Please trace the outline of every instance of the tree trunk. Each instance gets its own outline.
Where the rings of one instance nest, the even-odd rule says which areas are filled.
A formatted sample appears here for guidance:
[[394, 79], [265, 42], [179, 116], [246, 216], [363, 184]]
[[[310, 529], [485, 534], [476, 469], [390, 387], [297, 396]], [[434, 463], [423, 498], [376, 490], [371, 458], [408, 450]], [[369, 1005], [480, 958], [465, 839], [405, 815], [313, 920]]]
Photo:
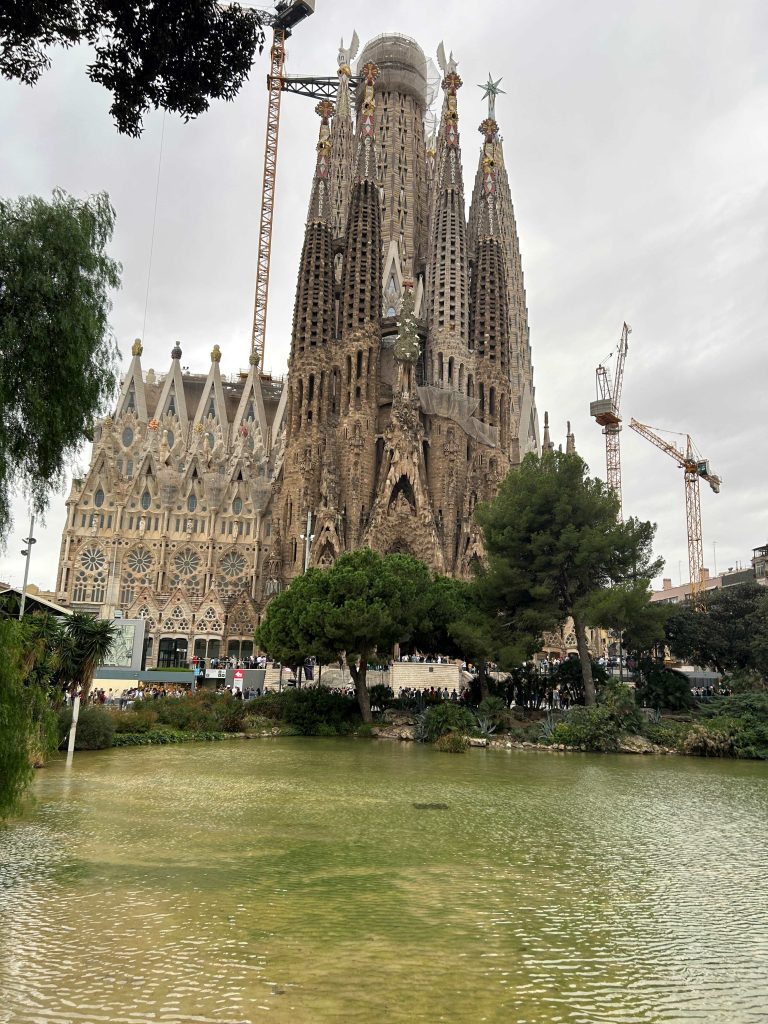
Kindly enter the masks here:
[[487, 671], [487, 663], [485, 659], [480, 659], [478, 667], [478, 681], [480, 689], [480, 693], [481, 701], [487, 700], [490, 696]]
[[585, 698], [585, 705], [590, 706], [596, 704], [596, 694], [592, 671], [592, 663], [587, 643], [584, 623], [580, 616], [573, 614], [574, 627], [584, 686]]
[[353, 661], [349, 662], [350, 673], [355, 685], [355, 692], [362, 718], [364, 722], [373, 722], [370, 700], [370, 696], [366, 682], [367, 672], [367, 652], [362, 652], [360, 659], [360, 667], [356, 666]]

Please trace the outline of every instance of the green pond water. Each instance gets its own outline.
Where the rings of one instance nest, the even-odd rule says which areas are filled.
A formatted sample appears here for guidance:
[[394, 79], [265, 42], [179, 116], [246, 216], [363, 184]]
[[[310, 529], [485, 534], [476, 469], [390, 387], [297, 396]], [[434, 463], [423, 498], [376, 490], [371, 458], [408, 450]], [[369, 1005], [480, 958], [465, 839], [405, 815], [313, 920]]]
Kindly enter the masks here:
[[361, 740], [284, 739], [128, 749], [77, 755], [71, 771], [61, 761], [38, 773], [26, 817], [0, 833], [0, 1021], [15, 1024], [237, 1022], [414, 1022], [706, 1022], [768, 1022], [768, 765], [759, 763], [473, 750], [462, 756], [441, 754], [425, 746]]

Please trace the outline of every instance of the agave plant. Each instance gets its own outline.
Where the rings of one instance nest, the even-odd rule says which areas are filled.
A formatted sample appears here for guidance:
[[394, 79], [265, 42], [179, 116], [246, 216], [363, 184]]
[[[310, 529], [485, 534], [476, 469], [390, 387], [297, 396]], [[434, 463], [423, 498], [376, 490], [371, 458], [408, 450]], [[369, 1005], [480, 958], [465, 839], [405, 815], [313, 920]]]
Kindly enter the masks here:
[[479, 715], [477, 718], [477, 730], [481, 737], [490, 737], [497, 730], [497, 723], [487, 716]]
[[426, 742], [428, 738], [426, 719], [426, 712], [422, 712], [416, 716], [414, 722], [414, 739], [419, 742]]

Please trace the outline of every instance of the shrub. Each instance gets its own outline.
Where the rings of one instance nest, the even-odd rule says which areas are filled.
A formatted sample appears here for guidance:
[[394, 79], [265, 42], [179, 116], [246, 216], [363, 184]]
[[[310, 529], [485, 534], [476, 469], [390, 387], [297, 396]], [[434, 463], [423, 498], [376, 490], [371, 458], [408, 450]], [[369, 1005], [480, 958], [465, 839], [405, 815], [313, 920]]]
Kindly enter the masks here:
[[469, 746], [469, 740], [463, 735], [456, 732], [447, 732], [438, 737], [434, 745], [436, 749], [443, 752], [456, 753], [462, 753], [466, 751]]
[[135, 706], [125, 711], [112, 712], [112, 716], [116, 734], [125, 733], [139, 734], [147, 732], [153, 729], [158, 720], [158, 713], [150, 707]]
[[[113, 745], [113, 741], [115, 729], [113, 717], [110, 713], [98, 706], [88, 706], [81, 708], [78, 719], [75, 746], [75, 750], [97, 750], [109, 748]], [[59, 730], [60, 744], [68, 735], [72, 718], [72, 709], [68, 707], [61, 710], [59, 714]]]
[[641, 728], [644, 720], [642, 714], [637, 706], [633, 690], [621, 681], [609, 677], [597, 688], [597, 704], [606, 710], [619, 731], [636, 732]]
[[471, 732], [476, 726], [475, 718], [467, 708], [452, 702], [443, 702], [428, 708], [424, 717], [424, 730], [427, 740], [434, 741], [448, 732]]
[[653, 708], [680, 711], [690, 708], [694, 703], [689, 681], [684, 674], [654, 663], [649, 658], [642, 662], [641, 673], [636, 685], [636, 699], [639, 704]]
[[481, 702], [477, 709], [478, 717], [486, 719], [495, 724], [498, 725], [505, 721], [508, 716], [508, 709], [505, 700], [497, 696], [490, 696]]
[[381, 709], [390, 705], [395, 697], [391, 688], [384, 684], [376, 684], [370, 688], [370, 702], [372, 707], [376, 706]]
[[552, 726], [551, 739], [554, 744], [562, 744], [572, 746], [584, 746], [590, 750], [603, 752], [614, 751], [618, 748], [619, 737], [622, 730], [609, 708], [603, 705], [594, 705], [590, 707], [576, 706], [566, 713], [563, 719]]
[[[333, 732], [325, 735], [350, 734], [354, 723], [360, 720], [356, 702], [343, 695], [323, 687], [311, 689], [289, 689], [280, 694], [268, 694], [251, 702], [249, 706], [252, 712], [274, 720], [281, 721], [295, 728], [297, 735], [319, 735], [320, 725], [332, 726]], [[285, 731], [281, 729], [281, 734], [286, 735]]]
[[682, 742], [682, 750], [684, 754], [712, 757], [726, 757], [733, 756], [735, 752], [733, 738], [727, 732], [714, 729], [702, 724], [697, 724], [692, 727]]
[[357, 727], [355, 731], [355, 735], [361, 738], [369, 738], [373, 736], [373, 724], [371, 723], [362, 722]]
[[155, 729], [141, 733], [119, 733], [115, 735], [113, 746], [118, 747], [149, 745], [163, 745], [179, 743], [190, 741], [213, 741], [223, 739], [226, 734], [219, 732], [184, 732], [166, 729]]
[[335, 726], [324, 722], [318, 722], [314, 728], [314, 735], [320, 737], [333, 737], [338, 736], [338, 732]]
[[643, 734], [654, 744], [676, 750], [682, 750], [683, 740], [690, 730], [690, 723], [665, 720], [656, 723], [648, 722], [643, 728]]

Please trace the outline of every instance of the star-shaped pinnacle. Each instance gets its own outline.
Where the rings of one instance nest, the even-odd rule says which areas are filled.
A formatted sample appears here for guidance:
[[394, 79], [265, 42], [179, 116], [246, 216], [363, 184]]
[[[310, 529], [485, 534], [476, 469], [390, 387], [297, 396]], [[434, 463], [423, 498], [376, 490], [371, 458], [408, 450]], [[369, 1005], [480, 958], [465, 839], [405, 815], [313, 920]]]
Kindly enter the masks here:
[[488, 100], [488, 118], [495, 121], [495, 100], [497, 95], [506, 94], [505, 91], [499, 88], [502, 77], [494, 81], [489, 72], [488, 81], [477, 86], [483, 90], [483, 98]]

